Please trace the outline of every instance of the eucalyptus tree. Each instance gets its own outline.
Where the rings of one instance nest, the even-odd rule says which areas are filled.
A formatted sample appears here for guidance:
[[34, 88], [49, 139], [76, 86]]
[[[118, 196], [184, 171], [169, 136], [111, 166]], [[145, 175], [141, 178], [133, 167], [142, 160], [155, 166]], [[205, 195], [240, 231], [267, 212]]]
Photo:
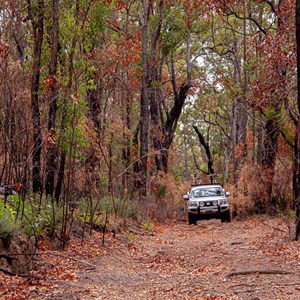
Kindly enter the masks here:
[[[282, 128], [284, 120], [283, 107], [287, 110], [292, 100], [288, 96], [288, 92], [294, 81], [292, 73], [293, 65], [293, 57], [286, 53], [292, 53], [293, 44], [289, 30], [292, 23], [291, 2], [286, 0], [277, 2], [260, 1], [217, 1], [218, 16], [226, 20], [224, 40], [231, 40], [232, 47], [227, 47], [228, 53], [232, 55], [233, 68], [231, 68], [232, 80], [222, 82], [225, 90], [233, 90], [233, 108], [232, 112], [233, 124], [233, 132], [232, 136], [234, 165], [236, 171], [236, 149], [240, 149], [239, 144], [243, 144], [244, 148], [243, 160], [247, 159], [248, 155], [246, 132], [252, 132], [253, 140], [257, 140], [259, 144], [253, 143], [253, 150], [255, 146], [263, 152], [258, 153], [257, 161], [261, 164], [267, 192], [265, 199], [264, 210], [268, 209], [276, 200], [273, 188], [273, 183], [275, 164], [278, 152], [278, 138], [280, 134], [287, 140]], [[256, 135], [255, 130], [260, 131], [261, 123], [263, 127], [263, 135]], [[219, 74], [225, 74], [224, 70], [220, 70]], [[231, 64], [229, 59], [226, 69]], [[249, 116], [248, 123], [245, 113]], [[253, 128], [249, 127], [250, 120]], [[221, 33], [220, 29], [214, 31]]]
[[300, 1], [296, 0], [296, 7], [295, 11], [296, 21], [296, 46], [297, 55], [296, 59], [297, 63], [297, 106], [298, 110], [297, 114], [297, 118], [295, 118], [296, 132], [295, 130], [294, 152], [293, 175], [293, 183], [294, 199], [296, 206], [297, 217], [296, 224], [296, 230], [295, 234], [296, 240], [300, 240], [300, 140], [299, 136], [300, 130]]
[[[149, 89], [148, 84], [149, 78], [148, 67], [149, 69], [147, 56], [148, 52], [148, 24], [149, 16], [150, 2], [143, 0], [142, 5], [142, 19], [141, 28], [142, 37], [141, 35], [142, 53], [142, 76], [141, 93], [140, 116], [140, 153], [141, 161], [140, 196], [147, 196], [147, 158], [148, 154], [149, 118]], [[161, 6], [162, 2], [161, 0], [159, 6]]]
[[33, 1], [28, 1], [28, 17], [31, 23], [32, 27], [33, 43], [34, 41], [33, 50], [32, 77], [31, 82], [31, 103], [32, 115], [33, 137], [32, 165], [32, 186], [33, 192], [37, 192], [41, 191], [42, 186], [41, 185], [41, 163], [42, 141], [41, 123], [39, 99], [40, 93], [40, 86], [41, 64], [42, 49], [44, 38], [45, 7], [45, 3], [44, 0], [38, 0], [37, 3], [33, 3]]
[[180, 2], [168, 1], [158, 1], [156, 7], [157, 13], [150, 18], [151, 24], [150, 47], [148, 63], [149, 67], [149, 93], [150, 101], [151, 137], [153, 148], [155, 152], [155, 158], [156, 170], [166, 172], [168, 172], [168, 160], [170, 147], [173, 142], [179, 118], [190, 90], [194, 85], [192, 75], [191, 44], [192, 22], [199, 18], [201, 10], [197, 1], [188, 1], [184, 4]]
[[[206, 135], [206, 131], [210, 128], [214, 134], [210, 134], [211, 138], [218, 136], [223, 146], [226, 159], [224, 164], [225, 176], [228, 180], [229, 153], [231, 153], [234, 166], [233, 174], [236, 174], [237, 161], [234, 150], [239, 143], [245, 144], [246, 128], [247, 122], [246, 115], [246, 111], [243, 106], [245, 94], [245, 86], [242, 74], [243, 40], [242, 31], [244, 24], [236, 21], [232, 16], [224, 17], [218, 3], [211, 1], [204, 18], [199, 20], [193, 24], [194, 31], [191, 49], [194, 63], [194, 67], [196, 87], [196, 92], [191, 101], [198, 114], [198, 119], [196, 113], [194, 119], [190, 121], [195, 126], [199, 126], [199, 133]], [[234, 23], [235, 31], [233, 28]]]
[[[59, 0], [53, 0], [52, 13], [52, 23], [51, 46], [51, 50], [49, 66], [48, 86], [49, 90], [49, 114], [48, 121], [49, 143], [49, 150], [47, 154], [46, 161], [46, 171], [45, 186], [46, 194], [54, 195], [54, 190], [55, 172], [57, 171], [56, 162], [56, 152], [53, 146], [53, 137], [50, 136], [55, 134], [57, 107], [58, 88], [56, 83], [57, 77], [58, 54], [59, 46]], [[50, 140], [52, 137], [52, 141]]]
[[21, 183], [24, 191], [26, 187], [26, 183], [29, 177], [29, 166], [31, 162], [27, 160], [30, 155], [31, 139], [30, 131], [31, 127], [30, 120], [30, 101], [28, 101], [28, 95], [30, 95], [30, 74], [23, 71], [25, 60], [26, 46], [26, 42], [23, 38], [23, 35], [27, 36], [28, 31], [24, 27], [24, 9], [20, 3], [7, 2], [1, 6], [0, 13], [1, 22], [0, 27], [0, 109], [1, 120], [0, 122], [1, 144], [0, 159], [1, 163], [0, 174], [0, 184], [6, 186], [15, 187], [17, 182], [19, 187]]

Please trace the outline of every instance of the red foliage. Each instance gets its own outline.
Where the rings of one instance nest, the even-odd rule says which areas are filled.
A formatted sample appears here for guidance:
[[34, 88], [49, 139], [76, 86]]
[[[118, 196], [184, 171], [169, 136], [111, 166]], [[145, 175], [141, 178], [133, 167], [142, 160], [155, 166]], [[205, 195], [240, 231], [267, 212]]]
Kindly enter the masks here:
[[53, 75], [49, 75], [47, 79], [46, 79], [44, 83], [45, 85], [44, 91], [44, 95], [49, 94], [51, 94], [53, 92], [56, 82], [57, 82], [56, 78], [57, 77]]
[[295, 24], [294, 20], [295, 16], [295, 1], [283, 1], [280, 5], [276, 7], [276, 13], [275, 17], [277, 21], [276, 30], [266, 32], [265, 36], [260, 32], [258, 32], [250, 44], [257, 51], [248, 54], [248, 59], [254, 63], [253, 68], [259, 70], [257, 80], [251, 87], [253, 97], [251, 101], [252, 107], [257, 108], [262, 112], [276, 101], [286, 98], [289, 91], [287, 77], [290, 72], [294, 72], [294, 68], [296, 59], [295, 42], [296, 40], [294, 34], [290, 34], [295, 32]]

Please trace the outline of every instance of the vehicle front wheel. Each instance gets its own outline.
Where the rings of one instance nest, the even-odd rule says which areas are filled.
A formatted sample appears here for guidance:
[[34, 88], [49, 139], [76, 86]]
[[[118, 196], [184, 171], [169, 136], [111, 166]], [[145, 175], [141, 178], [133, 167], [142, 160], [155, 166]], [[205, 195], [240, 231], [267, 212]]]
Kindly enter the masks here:
[[191, 225], [196, 225], [197, 219], [195, 215], [188, 213], [188, 224]]
[[227, 211], [222, 214], [221, 221], [222, 223], [226, 222], [230, 223], [231, 221], [231, 215], [229, 210]]

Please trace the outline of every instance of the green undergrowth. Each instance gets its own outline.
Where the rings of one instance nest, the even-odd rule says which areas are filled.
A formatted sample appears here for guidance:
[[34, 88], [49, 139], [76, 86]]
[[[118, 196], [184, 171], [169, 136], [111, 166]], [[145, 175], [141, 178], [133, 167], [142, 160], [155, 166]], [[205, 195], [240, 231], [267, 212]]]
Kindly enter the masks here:
[[[69, 238], [74, 230], [76, 235], [81, 234], [85, 236], [87, 232], [91, 233], [92, 230], [103, 231], [118, 231], [120, 226], [115, 224], [122, 223], [125, 227], [126, 219], [137, 220], [141, 212], [141, 207], [138, 202], [127, 199], [123, 199], [111, 197], [103, 197], [99, 199], [89, 199], [85, 198], [66, 201], [62, 201], [58, 204], [49, 197], [41, 198], [35, 197], [22, 199], [20, 196], [12, 195], [4, 199], [0, 198], [0, 239], [5, 240], [10, 240], [19, 235], [23, 234], [37, 237], [46, 236], [54, 238]], [[146, 230], [151, 230], [151, 225], [144, 221], [143, 225]]]

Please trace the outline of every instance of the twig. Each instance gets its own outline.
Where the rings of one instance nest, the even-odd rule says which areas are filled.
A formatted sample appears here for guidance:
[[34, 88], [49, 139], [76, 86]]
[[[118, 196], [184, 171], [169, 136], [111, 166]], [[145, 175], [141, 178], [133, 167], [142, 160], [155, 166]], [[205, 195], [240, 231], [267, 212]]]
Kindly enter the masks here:
[[296, 282], [294, 283], [287, 284], [281, 285], [277, 285], [274, 287], [280, 287], [291, 286], [300, 285], [300, 282]]
[[94, 270], [97, 268], [95, 267], [92, 267], [84, 269], [85, 271], [89, 271]]
[[239, 284], [234, 284], [229, 286], [229, 288], [234, 288], [244, 286], [249, 287], [253, 287], [256, 285], [252, 284], [241, 283]]
[[243, 242], [232, 242], [231, 245], [238, 245], [243, 244]]
[[234, 294], [247, 293], [252, 293], [257, 291], [260, 289], [249, 289], [245, 290], [234, 290], [233, 292]]
[[231, 274], [226, 275], [226, 277], [230, 277], [242, 275], [260, 274], [283, 274], [281, 275], [290, 274], [295, 274], [294, 272], [282, 270], [247, 270], [249, 271], [244, 271], [229, 273]]

